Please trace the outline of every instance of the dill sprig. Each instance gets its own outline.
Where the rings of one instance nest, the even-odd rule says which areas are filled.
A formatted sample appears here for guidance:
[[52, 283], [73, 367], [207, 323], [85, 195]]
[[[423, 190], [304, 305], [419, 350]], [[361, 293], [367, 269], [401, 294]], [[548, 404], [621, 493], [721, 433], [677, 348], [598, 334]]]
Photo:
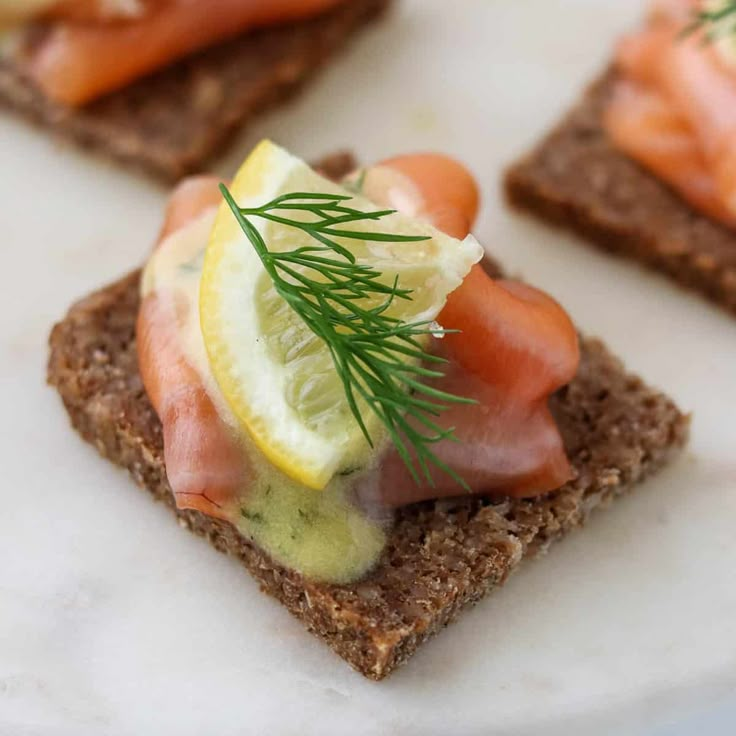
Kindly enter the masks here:
[[736, 35], [736, 0], [725, 0], [718, 5], [712, 4], [704, 9], [695, 11], [692, 22], [683, 29], [681, 37], [687, 37], [702, 30], [704, 42], [710, 43], [729, 35]]
[[[435, 368], [445, 359], [425, 351], [422, 338], [450, 333], [428, 321], [407, 323], [386, 313], [396, 299], [411, 300], [412, 290], [400, 288], [397, 277], [391, 285], [380, 282], [381, 272], [370, 265], [357, 263], [354, 254], [335, 239], [398, 243], [424, 241], [429, 237], [350, 230], [350, 224], [377, 221], [395, 212], [389, 209], [365, 212], [348, 206], [349, 195], [297, 192], [282, 195], [259, 207], [241, 208], [224, 185], [220, 185], [223, 196], [259, 257], [277, 292], [298, 315], [312, 332], [326, 344], [343, 387], [349, 408], [370, 446], [374, 445], [358, 404], [360, 398], [380, 420], [415, 481], [420, 483], [420, 474], [433, 486], [430, 465], [438, 467], [467, 490], [464, 480], [434, 454], [430, 446], [445, 439], [456, 440], [454, 428], [443, 429], [434, 420], [449, 403], [476, 403], [472, 400], [429, 387], [423, 380], [442, 377], [443, 373]], [[315, 244], [283, 252], [271, 251], [250, 219], [257, 217], [301, 231], [314, 239]], [[306, 219], [293, 219], [288, 213], [298, 213]], [[366, 301], [374, 304], [378, 298], [377, 306], [365, 307]]]

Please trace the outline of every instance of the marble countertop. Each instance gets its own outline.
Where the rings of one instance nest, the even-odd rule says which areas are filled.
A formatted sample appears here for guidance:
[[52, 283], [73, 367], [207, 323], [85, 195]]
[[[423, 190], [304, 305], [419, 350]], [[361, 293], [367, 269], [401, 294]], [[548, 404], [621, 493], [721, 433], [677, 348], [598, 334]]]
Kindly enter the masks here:
[[265, 134], [308, 158], [336, 148], [352, 147], [364, 161], [412, 149], [439, 149], [464, 159], [478, 175], [485, 199], [477, 237], [511, 269], [546, 288], [562, 301], [585, 331], [599, 335], [635, 369], [694, 413], [692, 444], [680, 460], [522, 572], [418, 653], [408, 666], [380, 685], [365, 681], [309, 634], [277, 604], [263, 596], [241, 567], [182, 530], [122, 473], [103, 461], [71, 431], [57, 395], [44, 385], [47, 333], [73, 300], [131, 269], [143, 260], [157, 229], [165, 192], [153, 184], [72, 150], [6, 116], [0, 117], [0, 234], [4, 257], [0, 342], [0, 455], [6, 471], [0, 529], [0, 735], [177, 734], [379, 735], [649, 733], [721, 703], [727, 715], [736, 701], [736, 456], [735, 393], [736, 321], [653, 275], [590, 250], [574, 239], [508, 213], [499, 199], [499, 172], [544, 131], [604, 64], [614, 40], [641, 12], [640, 0], [516, 0], [404, 0], [389, 18], [359, 39], [296, 103], [266, 116], [247, 132], [218, 171], [230, 173], [252, 144]]

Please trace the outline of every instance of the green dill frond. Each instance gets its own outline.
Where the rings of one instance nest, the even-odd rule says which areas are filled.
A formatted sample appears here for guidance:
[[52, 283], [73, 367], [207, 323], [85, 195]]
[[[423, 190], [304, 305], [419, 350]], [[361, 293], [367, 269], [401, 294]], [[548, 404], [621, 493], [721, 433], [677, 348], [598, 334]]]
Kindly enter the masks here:
[[[445, 360], [424, 351], [422, 337], [446, 333], [430, 322], [407, 323], [387, 314], [391, 305], [397, 299], [412, 300], [412, 291], [400, 287], [396, 279], [391, 285], [381, 281], [382, 273], [372, 266], [357, 263], [354, 254], [335, 239], [396, 243], [424, 241], [429, 237], [352, 230], [352, 226], [362, 222], [377, 221], [391, 214], [393, 210], [362, 211], [347, 205], [352, 196], [302, 192], [284, 194], [258, 208], [240, 208], [225, 185], [220, 186], [222, 193], [243, 231], [258, 255], [277, 292], [298, 315], [309, 329], [326, 344], [345, 393], [348, 406], [368, 443], [374, 445], [359, 407], [361, 401], [377, 416], [416, 482], [422, 477], [432, 485], [430, 465], [440, 468], [466, 489], [464, 481], [432, 452], [432, 445], [446, 439], [455, 439], [453, 430], [440, 427], [435, 420], [449, 403], [476, 403], [469, 399], [438, 390], [426, 385], [425, 380], [444, 375], [435, 368]], [[316, 242], [290, 251], [271, 251], [251, 219], [257, 217], [299, 230], [309, 235]], [[293, 219], [288, 213], [298, 213], [307, 219]]]
[[736, 0], [724, 0], [720, 3], [711, 3], [704, 9], [696, 11], [692, 21], [682, 32], [681, 37], [685, 38], [699, 32], [703, 33], [704, 42], [711, 43], [727, 36], [736, 36]]

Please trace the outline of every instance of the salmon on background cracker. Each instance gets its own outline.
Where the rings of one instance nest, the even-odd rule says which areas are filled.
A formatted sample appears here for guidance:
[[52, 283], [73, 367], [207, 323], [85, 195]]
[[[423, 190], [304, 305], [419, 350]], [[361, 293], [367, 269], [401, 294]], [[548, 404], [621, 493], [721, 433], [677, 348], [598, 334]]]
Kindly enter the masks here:
[[624, 36], [618, 44], [611, 67], [590, 89], [568, 117], [532, 152], [508, 170], [505, 189], [511, 202], [548, 220], [570, 228], [612, 252], [629, 255], [698, 290], [733, 312], [736, 308], [736, 40], [736, 4], [696, 0], [660, 0], [650, 3], [646, 24]]
[[[736, 53], [727, 56], [714, 46], [705, 44], [700, 33], [682, 37], [688, 22], [682, 18], [682, 2], [676, 1], [671, 3], [661, 2], [648, 27], [627, 37], [620, 43], [616, 59], [621, 80], [604, 118], [606, 128], [615, 144], [672, 186], [697, 209], [731, 226], [736, 222]], [[693, 12], [697, 11], [699, 3], [693, 2], [688, 4]]]
[[237, 130], [250, 119], [292, 96], [362, 29], [391, 5], [391, 0], [314, 0], [266, 2], [217, 0], [0, 0], [0, 33], [9, 25], [8, 43], [3, 43], [0, 53], [0, 105], [15, 111], [85, 148], [92, 149], [173, 183], [186, 175], [203, 171], [208, 161], [237, 139]]
[[35, 40], [25, 54], [24, 63], [31, 76], [50, 99], [66, 105], [79, 106], [126, 86], [135, 80], [197, 51], [259, 27], [296, 21], [325, 12], [344, 0], [270, 0], [266, 4], [260, 0], [170, 0], [140, 18], [126, 23], [92, 23], [61, 20], [51, 23], [39, 40]]
[[728, 225], [736, 225], [736, 215], [730, 211], [719, 194], [714, 177], [708, 168], [706, 157], [698, 145], [686, 120], [663, 96], [630, 82], [622, 81], [616, 85], [604, 119], [607, 132], [616, 145], [665, 181], [701, 212]]

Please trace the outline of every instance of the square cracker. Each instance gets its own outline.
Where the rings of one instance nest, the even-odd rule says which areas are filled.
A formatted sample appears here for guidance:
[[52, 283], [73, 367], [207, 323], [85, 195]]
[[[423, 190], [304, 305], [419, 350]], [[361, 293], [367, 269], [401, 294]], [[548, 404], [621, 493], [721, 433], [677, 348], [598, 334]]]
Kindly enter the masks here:
[[251, 32], [188, 58], [79, 110], [73, 110], [49, 101], [12, 61], [0, 58], [0, 105], [14, 109], [35, 122], [53, 131], [58, 137], [70, 140], [170, 182], [201, 170], [222, 150], [246, 122], [272, 105], [288, 99], [338, 51], [352, 34], [386, 9], [392, 0], [351, 0], [316, 18]]
[[[583, 339], [581, 364], [576, 378], [550, 401], [577, 477], [556, 492], [531, 500], [495, 500], [471, 497], [426, 502], [400, 509], [380, 562], [367, 577], [353, 584], [340, 586], [311, 581], [277, 563], [229, 524], [192, 510], [177, 510], [165, 473], [161, 424], [145, 393], [139, 373], [136, 350], [135, 325], [139, 307], [139, 271], [77, 302], [51, 333], [48, 380], [59, 392], [75, 428], [108, 459], [128, 470], [137, 483], [168, 506], [184, 526], [209, 540], [216, 548], [237, 558], [269, 593], [365, 677], [380, 680], [415, 653], [418, 646], [454, 619], [464, 607], [474, 603], [498, 586], [526, 559], [547, 550], [550, 544], [584, 523], [591, 511], [627, 491], [665, 464], [686, 442], [689, 422], [669, 398], [627, 372], [598, 340]], [[354, 167], [350, 156], [341, 154], [322, 163], [322, 172], [336, 179]], [[496, 275], [496, 266], [488, 260], [486, 267]]]

